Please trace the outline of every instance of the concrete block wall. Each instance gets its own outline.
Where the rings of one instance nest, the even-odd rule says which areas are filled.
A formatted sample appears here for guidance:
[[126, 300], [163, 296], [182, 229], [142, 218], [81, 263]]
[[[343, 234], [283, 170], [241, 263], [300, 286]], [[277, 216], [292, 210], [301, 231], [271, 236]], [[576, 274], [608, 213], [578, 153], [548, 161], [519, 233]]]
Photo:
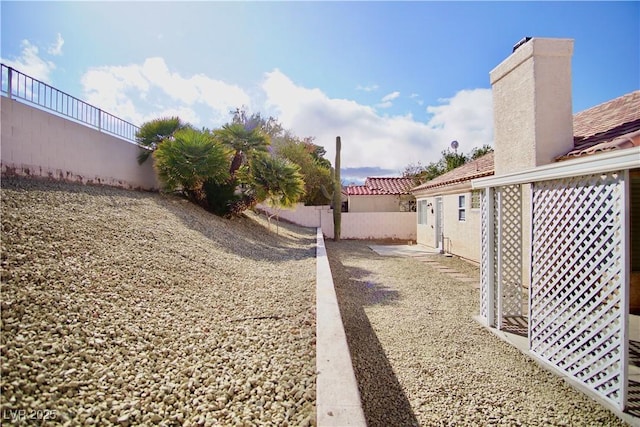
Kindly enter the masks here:
[[[348, 212], [342, 214], [341, 237], [345, 239], [393, 239], [406, 241], [411, 240], [416, 241], [416, 212]], [[279, 209], [278, 217], [299, 225], [309, 227], [320, 227], [327, 238], [333, 238], [333, 212], [329, 206], [305, 206], [299, 203], [294, 209]], [[265, 212], [276, 213], [275, 209], [262, 204], [257, 207]]]
[[138, 165], [137, 158], [140, 149], [137, 145], [51, 113], [2, 96], [1, 100], [0, 160], [2, 175], [32, 176], [93, 184], [101, 184], [133, 189], [157, 190], [159, 185], [150, 159], [144, 165]]

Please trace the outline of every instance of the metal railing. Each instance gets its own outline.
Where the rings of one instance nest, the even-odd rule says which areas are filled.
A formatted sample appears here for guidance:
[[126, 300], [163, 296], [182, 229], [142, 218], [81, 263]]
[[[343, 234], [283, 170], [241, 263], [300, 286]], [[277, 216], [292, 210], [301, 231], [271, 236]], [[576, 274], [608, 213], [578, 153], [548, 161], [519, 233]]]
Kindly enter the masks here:
[[48, 110], [56, 114], [97, 129], [99, 131], [136, 143], [136, 135], [139, 127], [57, 89], [4, 64], [0, 64], [1, 78], [1, 94], [11, 99], [20, 100], [42, 109]]

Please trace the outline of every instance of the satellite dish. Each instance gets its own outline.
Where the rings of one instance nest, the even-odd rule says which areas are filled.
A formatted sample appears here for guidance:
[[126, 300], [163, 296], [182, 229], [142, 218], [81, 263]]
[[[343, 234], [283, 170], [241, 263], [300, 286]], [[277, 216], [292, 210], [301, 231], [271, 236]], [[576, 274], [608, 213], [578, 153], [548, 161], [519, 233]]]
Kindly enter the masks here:
[[455, 141], [452, 141], [450, 145], [451, 145], [451, 147], [454, 151], [455, 152], [457, 153], [457, 149], [459, 146], [459, 145], [458, 141], [454, 140]]

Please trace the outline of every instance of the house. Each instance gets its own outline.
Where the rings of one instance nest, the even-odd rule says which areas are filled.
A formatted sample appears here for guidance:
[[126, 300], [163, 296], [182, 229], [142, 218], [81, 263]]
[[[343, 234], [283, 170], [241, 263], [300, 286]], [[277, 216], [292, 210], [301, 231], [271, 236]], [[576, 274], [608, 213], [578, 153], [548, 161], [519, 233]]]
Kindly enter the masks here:
[[[412, 189], [417, 204], [417, 243], [430, 247], [439, 249], [474, 262], [480, 262], [480, 190], [472, 190], [471, 181], [478, 178], [494, 175], [494, 154], [490, 153]], [[616, 149], [627, 148], [640, 145], [640, 91], [635, 91], [575, 114], [573, 118], [573, 149], [555, 158], [556, 162]], [[634, 255], [640, 258], [640, 251], [634, 251]]]
[[435, 178], [417, 187], [413, 188], [412, 192], [416, 198], [417, 212], [417, 243], [423, 245], [453, 254], [474, 262], [480, 263], [480, 199], [481, 191], [477, 190], [473, 191], [471, 187], [471, 179], [494, 175], [494, 153], [489, 153]]
[[494, 175], [471, 180], [471, 190], [480, 190], [480, 231], [481, 287], [479, 321], [494, 330], [525, 335], [528, 354], [546, 366], [587, 390], [613, 409], [640, 415], [640, 392], [638, 358], [632, 355], [630, 348], [640, 346], [640, 320], [630, 312], [637, 306], [640, 243], [640, 90], [572, 116], [571, 81], [571, 59], [574, 40], [534, 38], [516, 46], [512, 54], [490, 72], [494, 113]]
[[415, 184], [411, 178], [397, 177], [368, 177], [365, 181], [364, 185], [352, 185], [346, 186], [343, 191], [347, 194], [347, 212], [415, 212], [415, 199], [410, 190]]

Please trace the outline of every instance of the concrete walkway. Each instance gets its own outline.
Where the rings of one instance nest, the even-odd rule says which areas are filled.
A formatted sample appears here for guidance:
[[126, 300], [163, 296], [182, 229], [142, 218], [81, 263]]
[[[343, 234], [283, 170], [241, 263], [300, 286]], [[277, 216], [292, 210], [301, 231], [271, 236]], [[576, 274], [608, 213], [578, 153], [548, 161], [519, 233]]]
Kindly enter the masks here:
[[440, 254], [439, 250], [427, 248], [420, 245], [369, 245], [369, 248], [379, 255], [384, 256], [411, 257], [419, 261], [426, 263], [432, 268], [455, 279], [469, 284], [475, 289], [480, 289], [480, 280], [479, 276], [471, 276], [468, 274], [460, 272], [439, 262], [445, 255]]
[[[369, 248], [381, 256], [411, 257], [428, 265], [439, 272], [457, 280], [468, 283], [475, 289], [480, 289], [480, 279], [478, 275], [471, 276], [467, 273], [462, 273], [440, 262], [445, 256], [440, 254], [439, 251], [418, 245], [370, 245]], [[562, 372], [540, 361], [529, 350], [529, 338], [492, 328], [486, 328], [496, 336], [515, 347], [543, 367], [561, 378], [578, 390], [597, 401], [603, 401], [600, 397], [582, 384], [577, 382]], [[630, 425], [640, 427], [640, 420], [637, 416], [637, 405], [633, 404], [631, 413], [626, 413], [603, 402], [605, 406]], [[630, 316], [630, 327], [629, 335], [631, 342], [640, 341], [640, 316]], [[640, 377], [640, 368], [634, 365], [629, 365], [631, 384], [637, 384]], [[476, 321], [484, 326], [484, 320], [477, 316], [473, 316]], [[635, 396], [636, 392], [634, 387], [630, 392]]]

